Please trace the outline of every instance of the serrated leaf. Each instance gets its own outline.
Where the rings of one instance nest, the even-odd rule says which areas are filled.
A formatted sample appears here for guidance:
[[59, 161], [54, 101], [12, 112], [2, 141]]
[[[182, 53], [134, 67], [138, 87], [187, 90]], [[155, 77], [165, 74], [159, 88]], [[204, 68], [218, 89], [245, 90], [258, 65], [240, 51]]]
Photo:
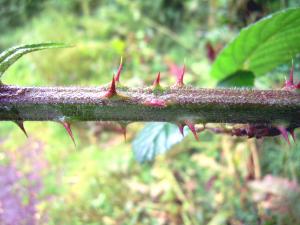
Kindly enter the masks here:
[[230, 75], [224, 79], [218, 82], [217, 86], [220, 87], [253, 87], [254, 85], [254, 81], [255, 77], [253, 73], [250, 71], [242, 71], [240, 70]]
[[211, 73], [213, 77], [220, 80], [239, 70], [245, 70], [252, 71], [257, 77], [270, 71], [279, 65], [289, 61], [297, 54], [300, 53], [300, 8], [291, 8], [271, 15], [243, 29], [238, 36], [221, 51], [213, 65]]
[[170, 123], [158, 122], [152, 122], [147, 124], [144, 128], [137, 136], [133, 142], [133, 149], [136, 160], [141, 163], [154, 160], [155, 156], [166, 152], [174, 145], [180, 142], [183, 138], [176, 125]]
[[5, 51], [0, 54], [0, 78], [7, 69], [21, 57], [26, 54], [32, 52], [46, 49], [57, 48], [70, 47], [70, 45], [68, 45], [61, 43], [38, 43], [40, 44], [35, 44], [16, 46], [11, 48]]

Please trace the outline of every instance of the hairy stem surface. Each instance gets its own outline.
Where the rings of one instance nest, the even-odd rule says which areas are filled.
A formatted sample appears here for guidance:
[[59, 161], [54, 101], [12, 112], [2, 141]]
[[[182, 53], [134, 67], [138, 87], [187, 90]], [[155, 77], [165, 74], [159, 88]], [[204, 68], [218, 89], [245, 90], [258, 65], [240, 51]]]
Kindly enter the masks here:
[[198, 89], [186, 87], [182, 88], [171, 88], [153, 93], [152, 88], [137, 89], [121, 88], [117, 88], [117, 95], [110, 98], [104, 97], [108, 90], [108, 87], [32, 87], [0, 86], [0, 120], [11, 120], [16, 121], [20, 120], [29, 121], [58, 121], [63, 119], [70, 121], [157, 121], [178, 122], [188, 120], [198, 123], [263, 123], [267, 124], [282, 123], [296, 127], [300, 126], [300, 93], [296, 91], [274, 90], [225, 89]]

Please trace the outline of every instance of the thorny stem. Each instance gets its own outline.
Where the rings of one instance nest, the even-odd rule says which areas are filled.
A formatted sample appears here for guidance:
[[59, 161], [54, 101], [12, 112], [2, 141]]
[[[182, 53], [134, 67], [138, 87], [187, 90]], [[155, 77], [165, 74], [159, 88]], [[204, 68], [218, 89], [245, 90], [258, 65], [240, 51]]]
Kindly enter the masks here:
[[187, 87], [180, 88], [176, 87], [166, 89], [161, 92], [155, 92], [150, 88], [139, 89], [123, 88], [117, 88], [117, 94], [111, 98], [105, 96], [109, 88], [107, 87], [29, 87], [7, 86], [4, 85], [0, 87], [0, 120], [19, 121], [101, 121], [164, 121], [177, 123], [183, 121], [188, 120], [194, 123], [231, 123], [274, 124], [283, 124], [287, 126], [300, 127], [300, 93], [296, 91], [280, 90], [261, 90], [239, 89], [198, 89]]

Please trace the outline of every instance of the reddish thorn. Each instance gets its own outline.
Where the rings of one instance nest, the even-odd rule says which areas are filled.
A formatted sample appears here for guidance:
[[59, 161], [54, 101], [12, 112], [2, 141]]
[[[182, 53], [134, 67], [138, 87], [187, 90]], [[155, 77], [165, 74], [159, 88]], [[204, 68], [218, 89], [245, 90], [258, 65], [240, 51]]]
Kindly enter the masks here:
[[69, 122], [61, 121], [60, 122], [64, 127], [68, 133], [72, 140], [75, 146], [76, 146], [76, 145], [73, 134], [71, 128], [71, 124]]
[[280, 126], [276, 128], [280, 131], [280, 132], [283, 137], [287, 142], [290, 146], [290, 143], [287, 131], [284, 127]]
[[178, 127], [180, 132], [182, 135], [183, 137], [184, 135], [184, 126], [186, 125], [182, 124], [177, 124]]
[[300, 89], [300, 82], [296, 85], [296, 89]]
[[24, 122], [22, 121], [14, 121], [17, 125], [22, 131], [25, 135], [28, 139], [28, 135], [24, 127]]
[[292, 61], [292, 67], [290, 71], [290, 74], [289, 79], [285, 81], [285, 83], [284, 88], [287, 89], [295, 89], [295, 87], [297, 88], [296, 84], [295, 86], [294, 83], [294, 65]]
[[211, 189], [217, 178], [217, 176], [215, 175], [213, 176], [206, 182], [205, 186], [205, 190], [207, 191], [211, 190]]
[[294, 78], [293, 80], [294, 76], [294, 64], [292, 61], [292, 67], [290, 71], [290, 74], [289, 81], [292, 86], [294, 83]]
[[183, 80], [185, 72], [185, 64], [182, 69], [179, 71], [177, 71], [177, 81], [176, 85], [181, 87], [184, 86]]
[[296, 143], [296, 139], [294, 131], [294, 129], [292, 129], [289, 131], [292, 137], [294, 142]]
[[215, 60], [217, 52], [216, 54], [216, 51], [210, 42], [207, 42], [205, 46], [206, 50], [206, 52], [207, 56], [211, 63], [212, 62]]
[[158, 72], [157, 76], [154, 82], [153, 81], [153, 86], [154, 88], [159, 86], [160, 84], [160, 72]]
[[166, 102], [164, 100], [154, 99], [150, 99], [152, 100], [148, 100], [144, 102], [144, 105], [154, 107], [160, 107], [162, 108], [167, 106]]
[[113, 76], [112, 80], [111, 85], [108, 91], [104, 96], [105, 97], [110, 98], [117, 94], [116, 89], [115, 83], [115, 79]]
[[122, 69], [123, 69], [123, 60], [121, 56], [119, 67], [117, 73], [115, 77], [115, 81], [118, 82], [119, 82], [120, 77]]
[[193, 125], [193, 123], [189, 121], [185, 121], [185, 123], [189, 128], [193, 134], [196, 140], [199, 141], [199, 138], [196, 132], [195, 125], [194, 123]]

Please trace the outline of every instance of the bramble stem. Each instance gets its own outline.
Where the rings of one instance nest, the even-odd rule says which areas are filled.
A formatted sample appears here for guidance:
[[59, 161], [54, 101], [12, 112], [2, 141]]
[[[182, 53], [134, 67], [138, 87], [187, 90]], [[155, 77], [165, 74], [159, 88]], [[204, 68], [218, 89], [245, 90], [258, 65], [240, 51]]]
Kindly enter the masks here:
[[[161, 92], [153, 93], [152, 89], [148, 88], [141, 89], [121, 88], [117, 88], [118, 95], [111, 98], [104, 97], [108, 89], [107, 87], [28, 87], [6, 86], [0, 86], [0, 120], [48, 121], [56, 121], [64, 118], [69, 121], [160, 121], [177, 122], [188, 120], [198, 123], [265, 123], [269, 124], [280, 123], [285, 123], [290, 126], [300, 127], [300, 93], [295, 91], [275, 90], [224, 89], [198, 89], [185, 87], [181, 88], [170, 88]], [[165, 106], [154, 105], [152, 106], [145, 103], [156, 101], [165, 102]]]

